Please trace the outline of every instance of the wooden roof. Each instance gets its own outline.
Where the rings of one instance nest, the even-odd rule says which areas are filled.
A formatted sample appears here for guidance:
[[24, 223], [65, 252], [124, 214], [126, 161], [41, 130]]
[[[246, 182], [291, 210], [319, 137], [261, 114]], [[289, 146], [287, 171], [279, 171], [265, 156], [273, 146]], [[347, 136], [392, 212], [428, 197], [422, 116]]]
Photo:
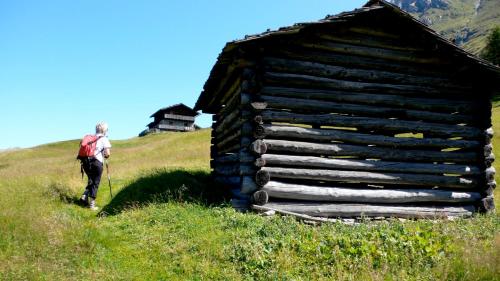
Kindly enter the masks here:
[[150, 117], [154, 117], [156, 115], [166, 111], [174, 111], [180, 112], [184, 113], [180, 115], [193, 116], [198, 116], [199, 114], [198, 112], [187, 106], [182, 103], [177, 103], [179, 104], [176, 104], [163, 108], [160, 109], [151, 115]]
[[370, 0], [361, 8], [349, 12], [345, 12], [332, 16], [328, 16], [321, 20], [313, 22], [298, 23], [291, 26], [279, 28], [278, 30], [268, 31], [254, 35], [247, 35], [244, 39], [228, 42], [219, 55], [216, 63], [213, 67], [193, 110], [202, 110], [206, 113], [216, 113], [217, 108], [213, 107], [208, 108], [207, 104], [214, 98], [214, 93], [223, 79], [237, 69], [246, 66], [238, 61], [239, 52], [242, 47], [252, 43], [262, 43], [267, 40], [280, 38], [286, 36], [303, 33], [314, 27], [328, 24], [347, 23], [355, 21], [365, 15], [382, 11], [388, 11], [402, 21], [415, 27], [421, 32], [425, 33], [435, 40], [436, 45], [450, 53], [473, 65], [477, 66], [500, 77], [500, 68], [470, 53], [459, 47], [407, 13], [396, 6], [383, 0]]

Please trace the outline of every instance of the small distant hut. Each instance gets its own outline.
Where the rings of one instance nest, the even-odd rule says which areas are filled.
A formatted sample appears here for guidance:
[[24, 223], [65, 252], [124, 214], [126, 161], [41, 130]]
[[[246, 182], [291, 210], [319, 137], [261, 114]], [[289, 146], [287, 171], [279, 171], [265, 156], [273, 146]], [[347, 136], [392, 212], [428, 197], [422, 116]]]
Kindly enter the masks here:
[[233, 191], [233, 206], [240, 208], [259, 207], [319, 217], [403, 217], [412, 218], [454, 216], [468, 216], [474, 213], [494, 210], [493, 191], [496, 185], [494, 178], [490, 97], [499, 91], [500, 69], [458, 47], [392, 4], [378, 0], [368, 2], [363, 8], [333, 16], [314, 22], [298, 24], [227, 43], [213, 68], [194, 109], [213, 114], [211, 164], [214, 178], [218, 184]]
[[147, 125], [148, 129], [141, 133], [143, 135], [149, 133], [156, 133], [170, 131], [184, 132], [189, 131], [194, 131], [197, 127], [195, 124], [195, 119], [199, 114], [191, 108], [181, 103], [160, 109], [149, 117], [151, 117], [155, 120]]

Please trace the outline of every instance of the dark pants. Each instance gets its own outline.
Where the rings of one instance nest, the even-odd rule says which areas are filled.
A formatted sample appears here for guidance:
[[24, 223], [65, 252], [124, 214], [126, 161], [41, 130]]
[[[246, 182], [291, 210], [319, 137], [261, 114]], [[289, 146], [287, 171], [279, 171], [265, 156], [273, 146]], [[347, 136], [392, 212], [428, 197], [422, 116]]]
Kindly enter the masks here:
[[86, 192], [88, 196], [94, 199], [96, 198], [98, 189], [100, 183], [101, 177], [103, 170], [103, 164], [95, 158], [90, 158], [92, 159], [85, 159], [82, 164], [85, 172], [88, 177], [88, 184], [86, 187]]

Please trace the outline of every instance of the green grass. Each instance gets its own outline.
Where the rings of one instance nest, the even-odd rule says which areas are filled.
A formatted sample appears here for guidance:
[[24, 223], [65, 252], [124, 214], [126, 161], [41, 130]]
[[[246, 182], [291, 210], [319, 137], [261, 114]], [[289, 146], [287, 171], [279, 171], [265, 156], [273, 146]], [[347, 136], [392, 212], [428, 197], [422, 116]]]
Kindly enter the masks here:
[[[401, 221], [397, 220], [351, 226], [339, 223], [313, 227], [286, 217], [263, 217], [253, 214], [239, 214], [220, 200], [215, 187], [209, 180], [209, 129], [191, 133], [169, 133], [113, 142], [112, 158], [110, 162], [114, 196], [110, 198], [107, 182], [104, 178], [99, 191], [98, 204], [104, 208], [99, 215], [75, 203], [84, 186], [75, 157], [78, 141], [68, 141], [50, 144], [28, 149], [0, 153], [0, 280], [317, 280], [500, 280], [500, 215], [490, 215], [452, 221]], [[494, 107], [495, 131], [500, 132], [500, 107]], [[495, 146], [500, 148], [500, 137], [496, 135], [494, 141]]]

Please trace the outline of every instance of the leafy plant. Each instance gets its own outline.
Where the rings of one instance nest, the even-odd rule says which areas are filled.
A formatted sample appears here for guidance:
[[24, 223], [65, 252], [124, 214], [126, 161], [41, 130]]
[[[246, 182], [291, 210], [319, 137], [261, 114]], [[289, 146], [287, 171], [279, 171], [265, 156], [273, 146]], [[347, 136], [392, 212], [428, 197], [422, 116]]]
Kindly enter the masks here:
[[491, 32], [488, 37], [486, 46], [483, 50], [481, 54], [481, 57], [493, 63], [493, 64], [500, 65], [500, 26], [496, 26]]

